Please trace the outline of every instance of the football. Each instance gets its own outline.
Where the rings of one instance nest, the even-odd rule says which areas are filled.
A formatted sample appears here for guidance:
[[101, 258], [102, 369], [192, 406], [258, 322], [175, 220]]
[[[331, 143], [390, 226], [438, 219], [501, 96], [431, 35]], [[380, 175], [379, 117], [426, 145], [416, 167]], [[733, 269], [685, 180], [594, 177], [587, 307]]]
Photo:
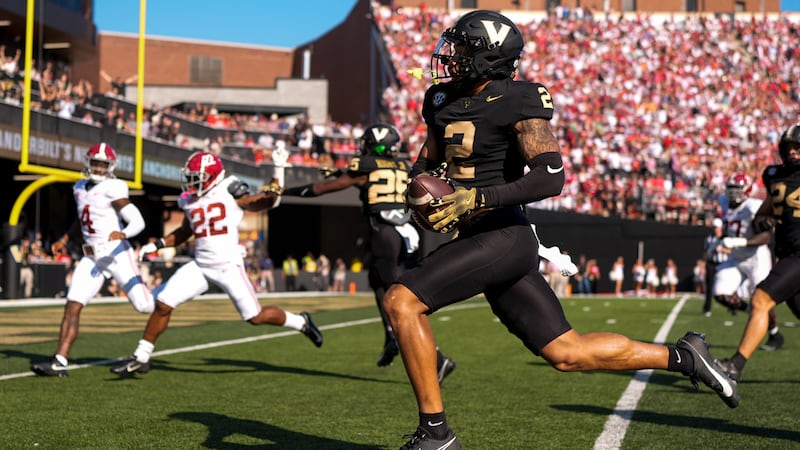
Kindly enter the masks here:
[[434, 208], [429, 204], [433, 200], [444, 196], [454, 192], [454, 187], [442, 178], [426, 175], [420, 175], [412, 179], [408, 186], [407, 196], [409, 208], [416, 223], [421, 227], [427, 230], [434, 231], [431, 225], [428, 221], [428, 216], [442, 209], [443, 207]]

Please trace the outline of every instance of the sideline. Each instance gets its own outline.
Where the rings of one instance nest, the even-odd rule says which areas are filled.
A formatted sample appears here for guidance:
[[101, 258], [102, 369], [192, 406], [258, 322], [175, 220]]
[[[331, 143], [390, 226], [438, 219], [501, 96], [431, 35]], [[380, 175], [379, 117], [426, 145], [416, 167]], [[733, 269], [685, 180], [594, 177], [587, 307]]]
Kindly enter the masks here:
[[[593, 450], [603, 450], [620, 449], [632, 417], [636, 410], [637, 405], [647, 385], [648, 381], [654, 369], [638, 370], [615, 406], [614, 410], [605, 423], [603, 431], [594, 444]], [[657, 333], [653, 343], [664, 344], [667, 337], [679, 314], [691, 295], [683, 294]]]
[[[345, 297], [365, 295], [375, 295], [370, 291], [357, 292], [353, 294], [342, 292], [317, 291], [296, 291], [292, 292], [257, 293], [257, 298], [261, 299], [270, 298], [324, 297], [335, 297], [340, 296]], [[46, 306], [63, 305], [66, 301], [66, 297], [42, 297], [40, 298], [6, 299], [0, 300], [0, 308], [15, 307]], [[95, 297], [88, 304], [126, 304], [129, 302], [123, 297]], [[192, 301], [201, 300], [217, 300], [230, 298], [224, 293], [213, 293], [209, 294], [202, 294], [193, 298]]]
[[[153, 352], [152, 357], [182, 353], [213, 348], [259, 341], [297, 335], [298, 331], [292, 330], [278, 332], [244, 338], [220, 341]], [[371, 318], [331, 324], [320, 326], [320, 330], [329, 330], [376, 323], [381, 321], [381, 316]], [[128, 356], [90, 362], [83, 364], [71, 364], [67, 366], [69, 371], [101, 365], [106, 365], [121, 361]], [[453, 305], [439, 311], [468, 309], [480, 307], [489, 307], [486, 301]], [[32, 370], [20, 373], [10, 374], [0, 376], [0, 381], [26, 377], [37, 376]], [[209, 294], [206, 299], [219, 299], [218, 295]], [[117, 298], [112, 298], [114, 302], [119, 302]], [[62, 304], [64, 299], [59, 299]], [[308, 295], [301, 295], [308, 298]]]

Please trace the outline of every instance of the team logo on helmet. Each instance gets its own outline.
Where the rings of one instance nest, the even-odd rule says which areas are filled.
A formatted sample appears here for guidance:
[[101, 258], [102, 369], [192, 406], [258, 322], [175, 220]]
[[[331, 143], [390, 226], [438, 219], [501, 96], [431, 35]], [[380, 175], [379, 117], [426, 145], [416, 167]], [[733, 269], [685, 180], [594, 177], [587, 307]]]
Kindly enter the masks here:
[[505, 78], [514, 77], [524, 45], [524, 40], [520, 31], [512, 21], [501, 14], [492, 11], [479, 10], [463, 15], [454, 26], [445, 30], [431, 57], [431, 73], [436, 84], [440, 79], [450, 78], [456, 80], [471, 80]]
[[376, 124], [368, 127], [361, 136], [361, 154], [364, 155], [370, 154], [380, 156], [394, 156], [399, 150], [400, 136], [397, 130], [393, 126], [385, 124]]
[[194, 152], [187, 160], [182, 170], [183, 179], [181, 183], [181, 188], [183, 192], [190, 193], [198, 197], [202, 197], [222, 180], [226, 174], [222, 162], [216, 155], [206, 152]]

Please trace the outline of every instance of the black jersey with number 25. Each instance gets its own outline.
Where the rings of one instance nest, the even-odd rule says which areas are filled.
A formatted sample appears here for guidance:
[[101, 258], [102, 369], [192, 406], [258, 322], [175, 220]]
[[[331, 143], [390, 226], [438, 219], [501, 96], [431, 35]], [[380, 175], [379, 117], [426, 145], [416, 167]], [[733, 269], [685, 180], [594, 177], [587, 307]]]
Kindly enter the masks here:
[[473, 96], [466, 95], [453, 83], [445, 83], [431, 86], [426, 93], [423, 105], [423, 117], [427, 125], [432, 128], [439, 154], [448, 162], [448, 176], [459, 183], [468, 186], [486, 186], [511, 182], [522, 176], [525, 163], [519, 151], [517, 138], [513, 128], [518, 121], [533, 118], [549, 120], [553, 117], [554, 106], [549, 92], [542, 84], [504, 79], [491, 81], [482, 91]]
[[363, 205], [364, 214], [372, 214], [385, 210], [404, 209], [404, 203], [403, 194], [407, 185], [409, 165], [404, 161], [396, 160], [392, 158], [364, 155], [352, 159], [347, 170], [351, 176], [367, 175], [368, 179], [364, 185], [359, 187], [359, 197]]
[[778, 219], [775, 235], [775, 252], [777, 257], [783, 257], [794, 254], [800, 254], [800, 167], [794, 166], [773, 165], [767, 167], [762, 174], [762, 179], [768, 193], [772, 198], [773, 213]]

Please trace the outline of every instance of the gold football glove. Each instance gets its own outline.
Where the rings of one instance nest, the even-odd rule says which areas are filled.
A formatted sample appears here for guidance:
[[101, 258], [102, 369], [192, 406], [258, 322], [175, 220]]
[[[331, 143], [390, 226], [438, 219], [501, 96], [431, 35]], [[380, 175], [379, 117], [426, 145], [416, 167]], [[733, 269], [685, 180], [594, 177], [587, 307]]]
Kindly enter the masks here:
[[285, 189], [276, 182], [274, 181], [270, 183], [261, 187], [259, 191], [263, 193], [273, 193], [277, 195], [282, 195]]
[[478, 195], [477, 188], [468, 188], [461, 186], [456, 186], [455, 191], [451, 194], [432, 200], [430, 204], [433, 207], [445, 206], [445, 208], [428, 216], [428, 219], [435, 231], [446, 233], [454, 230], [461, 219], [479, 207], [481, 199], [478, 199]]

